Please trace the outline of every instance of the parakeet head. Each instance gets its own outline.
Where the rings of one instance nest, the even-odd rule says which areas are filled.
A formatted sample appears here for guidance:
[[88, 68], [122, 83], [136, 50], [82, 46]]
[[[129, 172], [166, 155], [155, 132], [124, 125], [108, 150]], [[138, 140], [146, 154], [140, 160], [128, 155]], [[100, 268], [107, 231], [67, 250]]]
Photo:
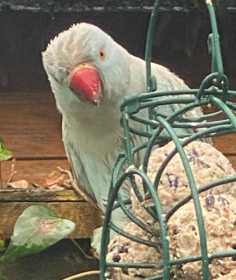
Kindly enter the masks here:
[[62, 113], [69, 110], [76, 110], [82, 107], [89, 107], [96, 108], [101, 105], [108, 103], [120, 104], [129, 80], [128, 52], [114, 41], [110, 36], [94, 25], [86, 23], [82, 23], [74, 25], [67, 30], [61, 33], [50, 42], [47, 48], [42, 54], [43, 64], [48, 76], [52, 90], [56, 98], [57, 106]]

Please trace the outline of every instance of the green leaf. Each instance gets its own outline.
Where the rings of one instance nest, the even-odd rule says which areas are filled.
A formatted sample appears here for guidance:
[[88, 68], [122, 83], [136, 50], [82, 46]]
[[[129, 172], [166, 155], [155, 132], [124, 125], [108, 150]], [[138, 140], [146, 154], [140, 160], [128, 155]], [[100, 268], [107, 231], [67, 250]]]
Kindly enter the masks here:
[[1, 137], [0, 139], [0, 161], [5, 161], [10, 159], [11, 157], [12, 159], [12, 154], [13, 156], [12, 152], [7, 149]]
[[6, 244], [5, 240], [0, 239], [0, 253], [6, 250]]
[[71, 221], [64, 219], [58, 218], [55, 213], [55, 212], [48, 208], [43, 206], [30, 206], [19, 216], [15, 225], [13, 235], [12, 235], [10, 244], [5, 253], [0, 259], [1, 262], [6, 262], [13, 261], [17, 258], [29, 255], [38, 253], [42, 251], [61, 240], [70, 234], [75, 228], [75, 224]]

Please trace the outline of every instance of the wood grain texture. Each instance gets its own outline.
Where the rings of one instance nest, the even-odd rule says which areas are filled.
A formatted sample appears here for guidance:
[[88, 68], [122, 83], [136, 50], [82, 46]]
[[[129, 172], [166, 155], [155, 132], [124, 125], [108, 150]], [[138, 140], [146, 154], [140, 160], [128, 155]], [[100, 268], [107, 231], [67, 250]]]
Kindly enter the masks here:
[[[7, 93], [0, 93], [1, 106], [0, 115], [0, 134], [5, 140], [9, 148], [13, 150], [15, 157], [19, 159], [33, 159], [42, 158], [46, 159], [55, 158], [65, 158], [65, 154], [61, 137], [61, 123], [60, 116], [56, 109], [55, 103], [52, 94], [49, 92], [43, 91], [28, 93], [21, 92]], [[236, 134], [232, 134], [230, 135], [216, 137], [215, 142], [217, 148], [226, 154], [236, 154]]]
[[61, 126], [60, 115], [57, 113], [55, 103], [52, 94], [45, 92], [32, 92], [34, 93], [18, 92], [15, 93], [9, 92], [7, 93], [0, 93], [1, 108], [0, 113], [0, 135], [5, 141], [8, 147], [13, 151], [16, 158], [41, 158], [64, 157], [65, 155], [61, 137]]
[[41, 188], [32, 188], [27, 190], [23, 190], [3, 189], [0, 192], [0, 203], [11, 202], [26, 202], [26, 201], [34, 203], [37, 202], [86, 202], [83, 198], [77, 195], [72, 189], [70, 190], [54, 191], [48, 190]]
[[232, 164], [235, 170], [236, 170], [236, 155], [232, 156], [228, 156], [228, 158]]
[[232, 134], [229, 134], [221, 136], [215, 137], [214, 139], [214, 143], [217, 149], [218, 149], [222, 152], [227, 155], [236, 155], [236, 133]]
[[[15, 169], [16, 173], [14, 176], [14, 181], [23, 180], [25, 180], [31, 183], [37, 184], [43, 186], [45, 185], [45, 181], [48, 175], [59, 167], [66, 169], [69, 169], [69, 165], [66, 159], [58, 160], [49, 160], [43, 159], [45, 160], [16, 160], [15, 165]], [[12, 163], [11, 161], [7, 161], [7, 162], [2, 163], [2, 167], [3, 179], [6, 182], [9, 177], [10, 172]]]
[[72, 238], [88, 238], [92, 236], [93, 230], [101, 224], [101, 220], [98, 211], [86, 202], [73, 202], [75, 201], [67, 202], [66, 203], [60, 202], [53, 202], [47, 203], [39, 202], [35, 203], [29, 202], [16, 202], [0, 203], [0, 237], [4, 239], [8, 239], [11, 235], [13, 231], [14, 225], [18, 216], [21, 214], [24, 209], [32, 205], [43, 205], [48, 207], [55, 211], [59, 217], [60, 217], [72, 220], [76, 224], [76, 228], [74, 232], [69, 236]]

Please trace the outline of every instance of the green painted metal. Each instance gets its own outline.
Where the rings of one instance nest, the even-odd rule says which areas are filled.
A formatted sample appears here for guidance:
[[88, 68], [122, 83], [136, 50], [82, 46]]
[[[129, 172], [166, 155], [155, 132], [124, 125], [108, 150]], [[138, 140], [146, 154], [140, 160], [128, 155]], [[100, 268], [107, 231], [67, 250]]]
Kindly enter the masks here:
[[[158, 91], [158, 79], [153, 78], [151, 71], [152, 50], [153, 42], [157, 29], [159, 5], [161, 1], [157, 0], [154, 5], [149, 24], [147, 35], [145, 55], [147, 92], [125, 99], [121, 107], [122, 118], [121, 122], [124, 134], [124, 151], [119, 156], [113, 170], [112, 178], [107, 208], [105, 216], [103, 229], [100, 260], [101, 280], [106, 280], [109, 267], [126, 268], [153, 268], [160, 269], [163, 273], [145, 279], [154, 280], [160, 279], [167, 280], [171, 279], [171, 270], [174, 266], [197, 261], [202, 261], [202, 280], [210, 280], [209, 265], [213, 259], [232, 256], [236, 256], [236, 250], [229, 250], [210, 255], [207, 249], [207, 238], [202, 211], [199, 199], [199, 194], [212, 188], [222, 186], [227, 183], [236, 182], [236, 174], [210, 183], [198, 189], [187, 157], [183, 148], [189, 143], [195, 140], [229, 133], [236, 132], [236, 91], [229, 89], [229, 81], [224, 72], [219, 36], [214, 8], [211, 0], [205, 0], [208, 9], [212, 30], [208, 38], [208, 45], [212, 60], [211, 67], [211, 73], [204, 78], [198, 89], [193, 89], [184, 91], [168, 91], [162, 92]], [[199, 256], [191, 256], [172, 260], [169, 251], [168, 228], [168, 221], [173, 214], [190, 200], [193, 200], [197, 219], [201, 251]], [[148, 241], [133, 235], [111, 222], [111, 216], [114, 209], [120, 208], [130, 221], [150, 233], [145, 224], [132, 214], [129, 199], [122, 200], [121, 192], [124, 185], [127, 181], [140, 202], [145, 201], [142, 194], [135, 183], [134, 176], [140, 177], [143, 183], [144, 192], [154, 201], [154, 207], [146, 207], [145, 209], [159, 224], [158, 242]], [[162, 260], [158, 263], [133, 263], [107, 262], [106, 258], [111, 230], [136, 242], [153, 247], [162, 254]], [[158, 186], [162, 175], [169, 162], [178, 153], [184, 166], [191, 193], [166, 212], [163, 211], [158, 192]], [[165, 159], [157, 171], [155, 181], [151, 182], [147, 175], [148, 162], [152, 150], [155, 145], [165, 143], [171, 140], [175, 143], [175, 149]], [[194, 108], [213, 105], [218, 110], [213, 113], [209, 113], [197, 118], [188, 119], [182, 115]], [[170, 115], [160, 114], [157, 109], [167, 105], [182, 104], [181, 108]], [[142, 165], [138, 168], [135, 160], [141, 152], [143, 155]], [[182, 129], [200, 129], [193, 133], [178, 132]], [[138, 137], [142, 138], [142, 143], [135, 145], [133, 140]], [[221, 120], [212, 119], [223, 114], [225, 119]], [[144, 114], [139, 113], [148, 110], [148, 117]], [[134, 128], [134, 124], [138, 124], [138, 128]]]

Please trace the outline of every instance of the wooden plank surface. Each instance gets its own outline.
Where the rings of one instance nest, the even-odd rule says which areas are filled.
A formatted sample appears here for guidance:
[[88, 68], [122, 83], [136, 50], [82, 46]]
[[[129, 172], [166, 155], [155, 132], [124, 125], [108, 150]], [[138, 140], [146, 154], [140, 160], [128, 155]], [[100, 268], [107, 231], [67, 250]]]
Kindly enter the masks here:
[[228, 158], [236, 171], [236, 155], [232, 155], [234, 156], [228, 156]]
[[[15, 157], [21, 159], [33, 159], [42, 158], [46, 159], [55, 158], [65, 158], [65, 155], [63, 145], [61, 138], [61, 123], [60, 116], [56, 109], [55, 103], [52, 94], [49, 92], [43, 91], [41, 92], [34, 92], [30, 93], [18, 92], [0, 93], [1, 106], [0, 115], [0, 134], [5, 140], [9, 148], [13, 150]], [[226, 154], [236, 154], [236, 134], [232, 135], [217, 137], [215, 141], [216, 147]]]
[[60, 116], [57, 112], [54, 100], [52, 94], [47, 92], [35, 92], [31, 93], [23, 92], [10, 92], [6, 93], [0, 93], [1, 108], [0, 113], [0, 135], [5, 141], [8, 147], [13, 151], [16, 158], [43, 158], [64, 157], [65, 154], [61, 138], [61, 123]]
[[[49, 160], [43, 159], [45, 160], [16, 160], [15, 163], [15, 169], [16, 173], [14, 176], [14, 181], [23, 180], [25, 180], [31, 183], [36, 184], [43, 186], [45, 185], [45, 181], [49, 174], [54, 171], [57, 170], [57, 167], [60, 167], [64, 169], [68, 169], [69, 165], [66, 159], [58, 160], [57, 159], [53, 160], [53, 159]], [[11, 171], [11, 167], [12, 163], [11, 161], [7, 161], [7, 162], [2, 163], [2, 168], [3, 178], [4, 182], [6, 182], [8, 178]]]
[[1, 189], [0, 192], [0, 203], [13, 202], [26, 202], [26, 201], [34, 203], [37, 202], [86, 202], [85, 199], [80, 196], [79, 196], [71, 189], [67, 189], [59, 191], [53, 191], [48, 189], [40, 188], [32, 188], [27, 190], [17, 190], [6, 188], [8, 189]]
[[[60, 167], [68, 170], [69, 166], [67, 160], [19, 160], [17, 161], [16, 162], [16, 173], [14, 176], [14, 181], [25, 180], [31, 183], [32, 184], [40, 185], [41, 186], [45, 186], [45, 183], [46, 179], [50, 173], [58, 169], [56, 167]], [[6, 182], [9, 176], [11, 167], [11, 161], [10, 161], [2, 163], [3, 182]], [[232, 154], [226, 154], [226, 155], [232, 163], [235, 169], [236, 169], [236, 154], [234, 150]], [[219, 145], [223, 145], [223, 149], [224, 151], [224, 147], [223, 143], [217, 144]]]
[[0, 203], [0, 238], [7, 239], [11, 236], [13, 229], [15, 223], [17, 218], [22, 212], [26, 208], [33, 204], [46, 206], [50, 208], [56, 212], [58, 216], [74, 221], [76, 225], [75, 231], [71, 234], [70, 238], [87, 238], [91, 237], [94, 229], [101, 225], [101, 220], [98, 211], [86, 202], [77, 202], [73, 201], [69, 202], [67, 201], [66, 203], [60, 202], [41, 203], [39, 202], [35, 203], [29, 202], [14, 202]]
[[222, 152], [227, 155], [236, 155], [236, 133], [232, 134], [229, 134], [221, 136], [219, 136], [214, 138], [214, 143], [217, 149], [218, 149]]

